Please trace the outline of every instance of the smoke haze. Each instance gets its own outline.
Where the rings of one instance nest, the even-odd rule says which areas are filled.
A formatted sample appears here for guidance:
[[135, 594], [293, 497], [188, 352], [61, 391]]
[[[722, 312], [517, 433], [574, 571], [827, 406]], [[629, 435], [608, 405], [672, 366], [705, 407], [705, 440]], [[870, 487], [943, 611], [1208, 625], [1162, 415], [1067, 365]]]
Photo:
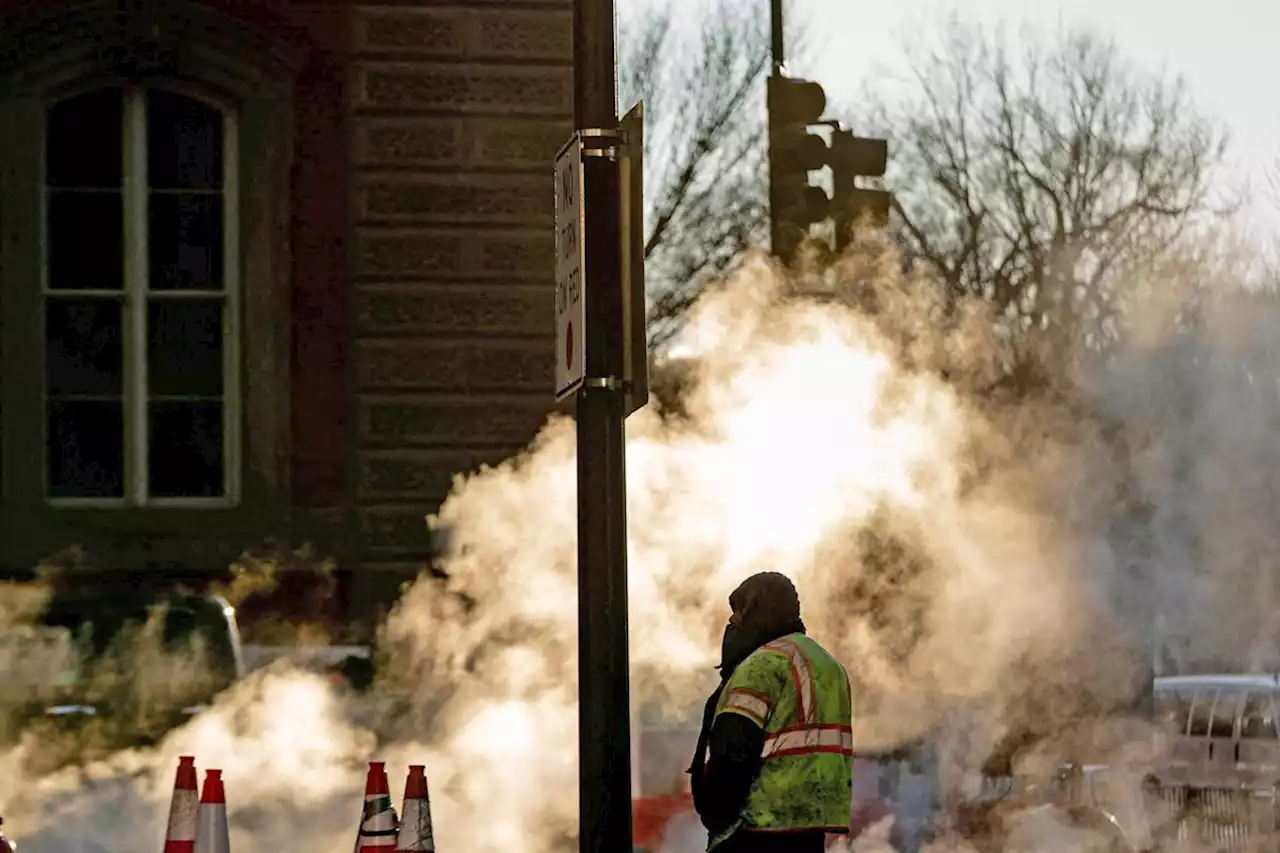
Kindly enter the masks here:
[[[752, 571], [777, 569], [795, 579], [810, 632], [842, 657], [857, 682], [855, 740], [861, 746], [888, 746], [944, 730], [950, 761], [973, 768], [1010, 726], [1036, 728], [1077, 754], [1115, 751], [1125, 740], [1097, 720], [1132, 701], [1143, 680], [1157, 612], [1166, 635], [1195, 639], [1215, 624], [1213, 654], [1238, 657], [1275, 638], [1270, 618], [1280, 593], [1267, 583], [1278, 455], [1272, 437], [1280, 402], [1265, 316], [1250, 310], [1228, 332], [1210, 324], [1190, 337], [1215, 366], [1177, 356], [1182, 338], [1153, 335], [1111, 359], [1085, 364], [1087, 400], [1044, 395], [1033, 403], [980, 394], [1009, 355], [981, 308], [965, 305], [947, 316], [931, 283], [902, 274], [893, 253], [865, 245], [825, 273], [789, 278], [759, 257], [701, 301], [680, 344], [680, 404], [643, 409], [628, 421], [632, 689], [640, 725], [688, 723], [707, 694], [730, 590]], [[441, 853], [547, 853], [570, 848], [577, 817], [575, 454], [573, 423], [557, 416], [520, 457], [461, 479], [431, 525], [449, 532], [445, 582], [423, 579], [407, 592], [380, 632], [391, 675], [370, 700], [343, 699], [319, 678], [279, 668], [256, 674], [153, 751], [116, 755], [111, 761], [0, 791], [23, 853], [136, 850], [159, 845], [178, 754], [195, 754], [199, 768], [224, 768], [235, 853], [347, 853], [356, 831], [365, 760], [386, 759], [396, 800], [406, 764], [425, 763]], [[1219, 373], [1240, 369], [1244, 381], [1225, 382]]]

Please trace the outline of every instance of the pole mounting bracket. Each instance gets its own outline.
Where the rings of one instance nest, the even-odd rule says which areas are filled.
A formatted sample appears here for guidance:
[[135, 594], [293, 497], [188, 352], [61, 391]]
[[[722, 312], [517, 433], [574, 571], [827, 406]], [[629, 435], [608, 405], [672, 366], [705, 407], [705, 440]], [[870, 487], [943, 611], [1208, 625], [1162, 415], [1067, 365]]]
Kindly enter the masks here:
[[619, 160], [626, 145], [625, 134], [618, 128], [583, 128], [575, 131], [582, 144], [582, 156], [587, 157], [615, 160]]
[[590, 377], [585, 379], [583, 384], [585, 388], [613, 391], [627, 391], [630, 384], [628, 381], [614, 377]]

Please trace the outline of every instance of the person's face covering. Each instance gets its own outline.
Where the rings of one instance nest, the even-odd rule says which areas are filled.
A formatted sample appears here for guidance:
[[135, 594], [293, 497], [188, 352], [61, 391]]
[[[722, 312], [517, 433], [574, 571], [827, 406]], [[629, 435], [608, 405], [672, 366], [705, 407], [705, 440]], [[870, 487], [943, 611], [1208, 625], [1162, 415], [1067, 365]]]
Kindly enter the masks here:
[[721, 657], [721, 664], [722, 668], [727, 664], [734, 665], [754, 649], [755, 641], [753, 634], [743, 624], [741, 610], [735, 609], [732, 613], [724, 629], [722, 640]]

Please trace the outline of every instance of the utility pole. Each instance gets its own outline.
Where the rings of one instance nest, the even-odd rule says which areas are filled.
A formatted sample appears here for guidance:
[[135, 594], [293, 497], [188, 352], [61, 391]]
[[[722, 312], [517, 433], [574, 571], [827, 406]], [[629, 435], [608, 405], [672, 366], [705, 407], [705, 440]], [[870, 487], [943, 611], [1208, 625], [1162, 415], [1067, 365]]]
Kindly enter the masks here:
[[780, 76], [785, 62], [783, 12], [783, 0], [770, 0], [771, 49], [772, 59], [772, 76]]
[[[778, 255], [781, 245], [778, 224], [778, 208], [775, 190], [776, 180], [774, 176], [775, 163], [779, 156], [773, 130], [773, 99], [766, 97], [767, 125], [770, 130], [767, 138], [768, 152], [770, 208], [770, 246], [773, 253]], [[770, 19], [772, 68], [768, 84], [771, 90], [775, 79], [781, 76], [785, 60], [785, 48], [783, 22], [783, 0], [770, 0]]]
[[628, 308], [624, 292], [620, 152], [626, 147], [618, 122], [614, 0], [573, 0], [575, 128], [582, 144], [582, 219], [585, 229], [582, 287], [586, 303], [582, 345], [584, 360], [580, 389], [576, 392], [579, 631], [579, 705], [580, 853], [624, 853], [632, 848], [632, 831], [625, 458], [625, 418], [628, 412]]

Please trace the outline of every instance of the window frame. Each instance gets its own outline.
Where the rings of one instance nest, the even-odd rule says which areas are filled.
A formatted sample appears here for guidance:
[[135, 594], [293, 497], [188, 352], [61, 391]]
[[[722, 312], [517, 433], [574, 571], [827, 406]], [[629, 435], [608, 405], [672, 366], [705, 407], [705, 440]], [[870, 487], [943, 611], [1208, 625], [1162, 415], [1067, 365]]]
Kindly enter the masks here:
[[[241, 345], [241, 190], [239, 110], [228, 101], [182, 81], [168, 78], [139, 81], [98, 77], [45, 98], [45, 111], [70, 98], [108, 88], [118, 88], [122, 94], [122, 125], [123, 287], [121, 291], [54, 290], [49, 287], [48, 243], [50, 236], [48, 213], [49, 191], [46, 157], [47, 119], [40, 130], [40, 208], [39, 212], [40, 324], [43, 333], [50, 299], [79, 297], [102, 299], [114, 293], [121, 303], [124, 492], [122, 497], [56, 497], [51, 494], [48, 429], [48, 366], [42, 349], [41, 391], [42, 485], [44, 504], [54, 509], [167, 509], [217, 510], [237, 507], [241, 499], [243, 404]], [[158, 294], [159, 300], [220, 299], [222, 306], [222, 447], [223, 495], [213, 497], [155, 497], [150, 495], [147, 335], [147, 312]], [[146, 96], [151, 90], [177, 94], [216, 109], [222, 118], [222, 183], [223, 273], [220, 291], [152, 292], [149, 285], [148, 203], [151, 191], [148, 166]]]

